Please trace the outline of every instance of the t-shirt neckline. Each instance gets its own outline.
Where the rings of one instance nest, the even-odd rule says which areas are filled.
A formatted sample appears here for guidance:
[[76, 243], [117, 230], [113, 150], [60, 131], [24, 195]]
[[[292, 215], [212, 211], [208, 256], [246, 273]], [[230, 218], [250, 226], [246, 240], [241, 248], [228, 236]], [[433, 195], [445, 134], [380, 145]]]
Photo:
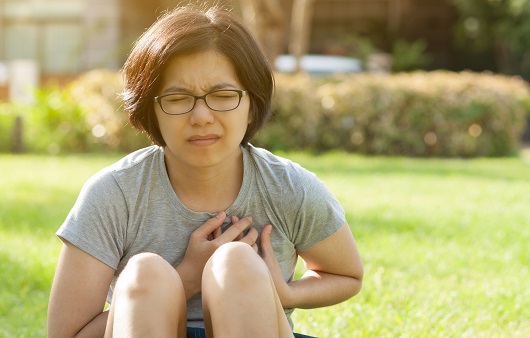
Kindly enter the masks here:
[[[171, 185], [165, 164], [164, 150], [161, 146], [158, 155], [159, 169], [162, 187], [166, 193], [169, 202], [180, 215], [190, 220], [201, 221], [214, 217], [218, 213], [202, 212], [194, 211], [186, 207], [177, 196]], [[235, 200], [225, 212], [226, 212], [228, 218], [233, 215], [238, 215], [238, 211], [242, 208], [243, 204], [247, 197], [250, 188], [252, 177], [251, 162], [249, 158], [250, 155], [247, 147], [241, 146], [243, 157], [243, 178], [240, 190]]]

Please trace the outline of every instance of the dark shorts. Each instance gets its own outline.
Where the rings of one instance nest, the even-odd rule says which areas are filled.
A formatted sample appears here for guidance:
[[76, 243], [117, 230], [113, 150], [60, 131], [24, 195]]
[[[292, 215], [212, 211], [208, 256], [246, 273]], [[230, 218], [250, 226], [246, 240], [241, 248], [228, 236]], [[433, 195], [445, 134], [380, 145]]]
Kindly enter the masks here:
[[[194, 328], [188, 327], [187, 330], [187, 338], [206, 338], [205, 331], [203, 328]], [[315, 338], [313, 337], [301, 334], [295, 333], [294, 332], [294, 336], [297, 338]]]

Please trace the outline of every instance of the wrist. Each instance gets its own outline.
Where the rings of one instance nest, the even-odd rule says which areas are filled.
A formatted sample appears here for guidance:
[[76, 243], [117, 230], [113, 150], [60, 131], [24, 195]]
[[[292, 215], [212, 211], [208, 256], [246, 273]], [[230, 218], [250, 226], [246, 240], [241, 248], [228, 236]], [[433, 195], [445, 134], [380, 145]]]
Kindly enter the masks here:
[[185, 292], [186, 300], [188, 300], [201, 291], [201, 279], [194, 278], [195, 274], [192, 267], [191, 270], [184, 260], [181, 264], [176, 267], [176, 272], [178, 273], [183, 285]]
[[276, 290], [278, 291], [278, 295], [280, 299], [283, 308], [286, 309], [295, 308], [295, 301], [296, 297], [293, 294], [295, 290], [293, 286], [291, 285], [292, 281], [291, 283], [285, 283], [281, 289], [282, 290]]

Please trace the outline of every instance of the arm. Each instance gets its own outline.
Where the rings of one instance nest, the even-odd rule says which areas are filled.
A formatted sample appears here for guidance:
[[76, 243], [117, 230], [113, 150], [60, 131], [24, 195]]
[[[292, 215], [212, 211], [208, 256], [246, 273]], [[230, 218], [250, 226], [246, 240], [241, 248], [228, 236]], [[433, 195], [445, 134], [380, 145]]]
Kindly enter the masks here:
[[262, 247], [263, 257], [269, 268], [277, 289], [278, 294], [284, 308], [314, 308], [332, 305], [344, 301], [357, 294], [361, 289], [363, 274], [363, 269], [359, 253], [352, 234], [346, 222], [337, 232], [306, 251], [299, 253], [305, 263], [308, 270], [301, 279], [288, 283], [284, 280], [270, 242], [271, 224], [263, 230], [261, 243]]
[[51, 291], [48, 313], [48, 337], [103, 337], [107, 320], [108, 312], [103, 312], [105, 302], [109, 286], [115, 271], [105, 264], [69, 243], [64, 241]]

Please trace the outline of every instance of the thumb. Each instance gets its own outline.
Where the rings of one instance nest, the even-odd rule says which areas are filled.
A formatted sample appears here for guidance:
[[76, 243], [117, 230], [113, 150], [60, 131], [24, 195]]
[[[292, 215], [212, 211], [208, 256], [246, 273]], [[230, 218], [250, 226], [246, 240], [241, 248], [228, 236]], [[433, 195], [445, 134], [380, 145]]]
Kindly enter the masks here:
[[281, 270], [272, 246], [271, 235], [273, 228], [272, 224], [268, 224], [262, 231], [261, 236], [261, 242], [262, 258], [268, 267], [272, 277], [277, 285], [277, 281], [281, 281], [285, 282], [283, 278]]
[[274, 255], [274, 252], [272, 247], [271, 238], [272, 228], [273, 228], [271, 224], [267, 224], [262, 231], [260, 241], [263, 258], [271, 257], [270, 256], [270, 255]]

